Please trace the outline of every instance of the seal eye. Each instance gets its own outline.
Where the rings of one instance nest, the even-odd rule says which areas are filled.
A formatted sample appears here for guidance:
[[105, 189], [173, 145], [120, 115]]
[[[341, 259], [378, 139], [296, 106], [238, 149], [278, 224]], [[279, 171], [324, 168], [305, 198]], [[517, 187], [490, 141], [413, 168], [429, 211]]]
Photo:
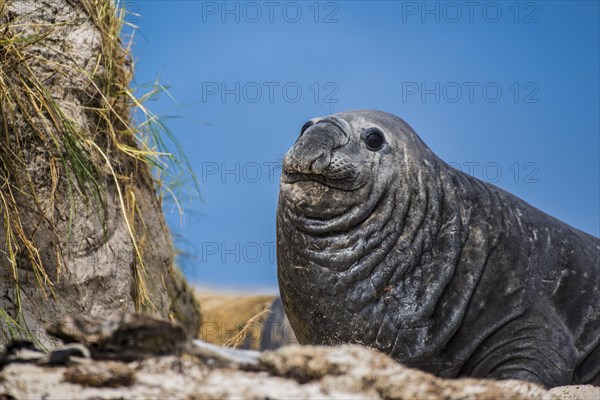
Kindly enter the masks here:
[[375, 129], [370, 129], [372, 130], [367, 131], [364, 137], [364, 139], [368, 149], [372, 151], [376, 151], [382, 148], [385, 142], [383, 135], [379, 130]]
[[303, 125], [301, 129], [300, 136], [310, 127], [314, 124], [313, 122], [309, 120]]

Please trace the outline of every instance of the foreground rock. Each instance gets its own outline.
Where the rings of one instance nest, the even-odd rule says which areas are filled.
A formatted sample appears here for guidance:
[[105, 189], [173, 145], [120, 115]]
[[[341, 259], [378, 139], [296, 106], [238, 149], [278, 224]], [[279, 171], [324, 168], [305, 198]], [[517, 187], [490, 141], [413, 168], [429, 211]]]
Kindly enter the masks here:
[[550, 390], [550, 393], [562, 400], [595, 400], [600, 399], [600, 387], [589, 385], [571, 385], [569, 386], [557, 387]]
[[403, 367], [383, 354], [362, 347], [349, 345], [336, 347], [290, 346], [271, 352], [262, 353], [259, 365], [251, 370], [238, 367], [219, 367], [210, 362], [189, 356], [176, 356], [154, 357], [128, 363], [122, 362], [89, 360], [65, 366], [52, 367], [28, 364], [8, 364], [0, 374], [0, 397], [60, 399], [119, 398], [163, 398], [208, 399], [238, 398], [251, 399], [273, 398], [308, 399], [314, 398], [381, 399], [553, 399], [552, 394], [533, 384], [517, 381], [496, 381], [469, 379], [459, 380], [442, 380], [429, 374]]
[[40, 351], [30, 342], [12, 342], [0, 357], [0, 399], [27, 398], [61, 399], [166, 398], [199, 399], [228, 399], [233, 398], [256, 399], [272, 398], [309, 399], [317, 398], [370, 399], [576, 399], [595, 398], [595, 387], [579, 387], [576, 392], [565, 389], [556, 396], [537, 385], [521, 381], [501, 381], [469, 379], [445, 380], [423, 372], [404, 367], [382, 353], [356, 345], [329, 347], [287, 345], [279, 350], [262, 352], [225, 348], [187, 337], [177, 324], [140, 314], [116, 313], [108, 318], [93, 318], [73, 315], [64, 317], [47, 327], [47, 333], [64, 341], [66, 346], [47, 352]]

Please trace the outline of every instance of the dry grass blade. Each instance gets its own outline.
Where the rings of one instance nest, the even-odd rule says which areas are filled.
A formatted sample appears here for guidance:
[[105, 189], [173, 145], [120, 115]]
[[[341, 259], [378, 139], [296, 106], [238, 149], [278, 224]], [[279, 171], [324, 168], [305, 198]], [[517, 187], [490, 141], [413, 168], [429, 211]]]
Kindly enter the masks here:
[[225, 342], [224, 347], [231, 347], [235, 348], [241, 345], [248, 335], [250, 329], [255, 326], [256, 321], [263, 317], [266, 314], [270, 312], [270, 308], [264, 308], [258, 313], [251, 317], [237, 334]]

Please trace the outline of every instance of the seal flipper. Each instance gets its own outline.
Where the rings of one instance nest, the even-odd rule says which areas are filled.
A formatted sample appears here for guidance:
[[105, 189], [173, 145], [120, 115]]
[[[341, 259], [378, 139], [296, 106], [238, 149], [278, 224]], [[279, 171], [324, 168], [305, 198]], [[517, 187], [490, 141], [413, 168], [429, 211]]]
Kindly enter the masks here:
[[579, 364], [575, 371], [573, 382], [579, 384], [589, 384], [595, 386], [600, 386], [600, 342], [596, 346], [594, 350]]
[[[461, 375], [467, 375], [476, 377], [502, 379], [521, 379], [551, 387], [566, 385], [572, 382], [576, 360], [576, 353], [571, 337], [558, 321], [549, 318], [542, 313], [529, 311], [521, 317], [504, 326], [485, 340], [461, 371]], [[553, 329], [542, 329], [546, 326], [552, 326]]]

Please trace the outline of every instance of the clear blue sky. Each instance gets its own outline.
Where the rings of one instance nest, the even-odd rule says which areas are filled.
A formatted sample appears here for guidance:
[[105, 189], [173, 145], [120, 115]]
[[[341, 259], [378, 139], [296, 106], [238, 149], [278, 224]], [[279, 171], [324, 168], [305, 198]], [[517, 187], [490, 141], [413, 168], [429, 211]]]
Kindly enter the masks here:
[[127, 17], [141, 28], [135, 39], [136, 80], [140, 85], [160, 77], [177, 103], [165, 95], [149, 107], [160, 116], [178, 116], [167, 123], [186, 151], [200, 182], [203, 201], [187, 202], [183, 227], [170, 207], [167, 211], [168, 222], [182, 239], [177, 243], [193, 255], [183, 259], [183, 271], [190, 280], [206, 286], [275, 291], [277, 283], [274, 254], [276, 205], [279, 173], [271, 171], [293, 143], [301, 126], [309, 118], [349, 109], [372, 108], [391, 112], [405, 119], [443, 160], [513, 193], [542, 210], [586, 232], [598, 236], [600, 227], [599, 16], [599, 2], [548, 1], [526, 2], [476, 2], [471, 8], [463, 2], [411, 2], [389, 1], [289, 2], [210, 2], [169, 0], [124, 2], [128, 9], [141, 15]]

